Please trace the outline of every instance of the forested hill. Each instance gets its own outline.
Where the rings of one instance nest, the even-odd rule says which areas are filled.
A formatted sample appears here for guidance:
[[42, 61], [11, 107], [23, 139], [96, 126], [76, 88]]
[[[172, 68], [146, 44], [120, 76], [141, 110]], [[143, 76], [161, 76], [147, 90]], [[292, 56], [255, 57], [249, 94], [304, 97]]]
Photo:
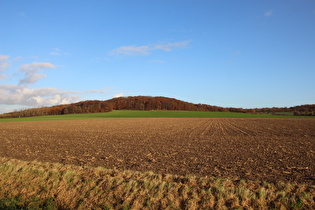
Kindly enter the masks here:
[[175, 110], [198, 111], [230, 112], [257, 113], [282, 114], [309, 115], [315, 115], [315, 105], [305, 105], [287, 108], [261, 108], [253, 109], [231, 108], [226, 108], [203, 104], [195, 104], [179, 100], [173, 98], [161, 97], [139, 96], [133, 97], [121, 97], [103, 101], [96, 100], [84, 101], [71, 104], [49, 107], [45, 107], [22, 110], [5, 114], [1, 117], [27, 117], [32, 116], [55, 115], [69, 114], [90, 113], [109, 112], [113, 110]]
[[125, 97], [115, 98], [105, 101], [107, 103], [111, 104], [113, 110], [175, 110], [198, 111], [229, 111], [226, 109], [221, 107], [208, 105], [204, 104], [195, 104], [179, 100], [173, 98], [161, 97], [138, 96], [134, 97]]

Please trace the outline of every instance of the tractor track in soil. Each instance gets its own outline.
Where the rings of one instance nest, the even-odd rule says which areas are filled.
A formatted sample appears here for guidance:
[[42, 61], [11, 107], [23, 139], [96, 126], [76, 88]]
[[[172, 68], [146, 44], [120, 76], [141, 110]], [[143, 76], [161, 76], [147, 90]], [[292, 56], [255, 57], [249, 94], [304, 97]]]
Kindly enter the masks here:
[[183, 175], [194, 174], [200, 176], [210, 176], [227, 177], [233, 179], [265, 180], [273, 182], [281, 180], [311, 183], [315, 185], [315, 119], [283, 119], [205, 118], [135, 118], [133, 119], [98, 119], [67, 121], [19, 122], [10, 122], [0, 123], [0, 156], [24, 160], [33, 160], [81, 165], [101, 166], [107, 168], [113, 168], [144, 171], [153, 171], [159, 173], [167, 173]]

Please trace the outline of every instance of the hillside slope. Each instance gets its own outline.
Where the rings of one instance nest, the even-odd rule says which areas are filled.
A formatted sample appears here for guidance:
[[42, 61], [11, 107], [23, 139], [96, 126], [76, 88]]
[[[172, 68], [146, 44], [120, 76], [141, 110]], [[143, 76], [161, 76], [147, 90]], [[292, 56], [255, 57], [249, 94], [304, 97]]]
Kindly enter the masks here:
[[56, 115], [69, 114], [90, 113], [109, 112], [113, 110], [170, 110], [193, 111], [229, 112], [253, 113], [276, 114], [283, 114], [306, 115], [315, 116], [315, 105], [304, 105], [287, 108], [288, 107], [280, 108], [266, 108], [246, 109], [229, 107], [231, 108], [226, 108], [204, 104], [195, 104], [172, 98], [162, 97], [138, 96], [128, 97], [121, 97], [103, 101], [97, 100], [82, 101], [80, 102], [64, 105], [60, 105], [51, 107], [45, 107], [22, 110], [1, 115], [0, 117], [28, 117], [33, 116]]

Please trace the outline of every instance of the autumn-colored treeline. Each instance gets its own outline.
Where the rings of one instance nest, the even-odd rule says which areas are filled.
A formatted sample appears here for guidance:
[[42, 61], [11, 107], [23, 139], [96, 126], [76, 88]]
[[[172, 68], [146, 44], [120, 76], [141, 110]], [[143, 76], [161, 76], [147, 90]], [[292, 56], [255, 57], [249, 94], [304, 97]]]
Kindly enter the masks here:
[[195, 104], [182, 101], [171, 98], [161, 97], [135, 96], [137, 97], [126, 97], [114, 98], [109, 100], [103, 101], [94, 100], [75, 103], [66, 105], [62, 105], [50, 107], [45, 107], [29, 109], [21, 110], [6, 114], [6, 117], [24, 117], [38, 116], [51, 115], [74, 114], [83, 113], [88, 113], [109, 112], [113, 110], [176, 110], [199, 111], [229, 111], [228, 109], [220, 107], [201, 104]]
[[72, 104], [55, 106], [51, 107], [46, 107], [27, 109], [17, 111], [5, 114], [5, 117], [29, 117], [38, 116], [55, 115], [72, 114], [87, 113], [108, 112], [112, 111], [113, 109], [111, 105], [105, 101], [83, 101], [85, 102], [80, 102]]
[[293, 107], [294, 110], [293, 111], [294, 115], [312, 116], [315, 116], [315, 104], [311, 104], [313, 105], [305, 105], [297, 106]]
[[255, 113], [273, 114], [292, 113], [295, 115], [315, 115], [315, 105], [305, 105], [288, 108], [275, 108], [277, 107], [269, 108], [243, 109], [244, 108], [226, 108], [202, 104], [195, 104], [178, 100], [173, 98], [161, 97], [137, 96], [133, 97], [125, 97], [115, 98], [104, 101], [92, 100], [94, 101], [84, 101], [72, 104], [49, 107], [45, 107], [21, 110], [2, 115], [2, 117], [29, 117], [33, 116], [56, 115], [69, 114], [88, 113], [109, 112], [113, 110], [175, 110], [198, 111], [228, 112]]
[[112, 105], [114, 110], [176, 110], [197, 111], [228, 111], [228, 110], [221, 107], [207, 105], [201, 104], [195, 104], [171, 98], [163, 97], [152, 97], [142, 96], [139, 96], [135, 97], [126, 97], [116, 98], [106, 101], [106, 102], [111, 104]]

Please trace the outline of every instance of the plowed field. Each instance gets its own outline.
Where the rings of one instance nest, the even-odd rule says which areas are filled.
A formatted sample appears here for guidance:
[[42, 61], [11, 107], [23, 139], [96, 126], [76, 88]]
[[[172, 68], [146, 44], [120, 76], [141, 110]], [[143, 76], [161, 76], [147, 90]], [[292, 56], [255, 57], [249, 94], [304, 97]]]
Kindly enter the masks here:
[[98, 119], [67, 121], [19, 122], [0, 123], [0, 156], [24, 160], [32, 160], [67, 163], [81, 165], [102, 166], [106, 168], [113, 168], [145, 171], [149, 170], [160, 173], [167, 173], [183, 175], [192, 174], [208, 176], [228, 177], [234, 179], [242, 179], [276, 181], [280, 180], [315, 183], [315, 119], [258, 119], [188, 118], [139, 118], [137, 119]]

